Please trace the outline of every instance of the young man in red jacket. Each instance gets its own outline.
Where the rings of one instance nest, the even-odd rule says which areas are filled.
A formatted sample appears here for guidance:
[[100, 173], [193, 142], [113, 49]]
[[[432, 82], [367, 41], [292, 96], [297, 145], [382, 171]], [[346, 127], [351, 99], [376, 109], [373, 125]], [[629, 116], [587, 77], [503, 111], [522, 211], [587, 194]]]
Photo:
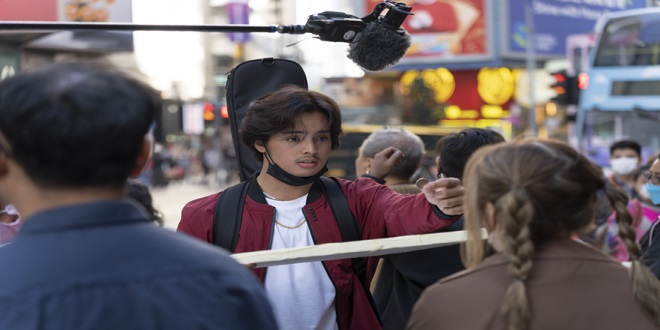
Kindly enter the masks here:
[[[234, 253], [300, 247], [343, 241], [332, 209], [322, 191], [319, 178], [325, 173], [330, 151], [338, 147], [341, 133], [341, 115], [338, 105], [330, 98], [322, 94], [293, 86], [286, 86], [254, 101], [249, 108], [240, 128], [241, 139], [263, 163], [261, 172], [249, 181], [248, 191], [244, 202], [237, 244]], [[378, 317], [369, 304], [369, 297], [352, 269], [350, 259], [302, 263], [254, 269], [255, 274], [263, 283], [274, 307], [278, 325], [283, 329], [376, 329], [380, 327]], [[372, 176], [351, 181], [334, 178], [344, 195], [359, 227], [362, 239], [369, 239], [434, 232], [455, 222], [463, 212], [463, 189], [458, 179], [443, 179], [427, 184], [422, 193], [415, 195], [400, 195], [375, 181], [385, 176], [403, 154], [391, 146], [376, 157], [385, 157], [388, 169], [371, 169]], [[190, 202], [184, 207], [178, 230], [209, 242], [213, 242], [213, 220], [219, 193]], [[368, 267], [367, 278], [373, 277], [374, 267]]]

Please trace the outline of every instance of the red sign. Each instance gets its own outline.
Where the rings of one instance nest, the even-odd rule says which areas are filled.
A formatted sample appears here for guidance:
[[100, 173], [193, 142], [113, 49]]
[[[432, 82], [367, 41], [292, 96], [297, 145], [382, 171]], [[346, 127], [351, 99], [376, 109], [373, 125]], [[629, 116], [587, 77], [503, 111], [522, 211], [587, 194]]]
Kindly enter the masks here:
[[[469, 56], [480, 55], [478, 56], [488, 55], [487, 42], [488, 38], [485, 17], [486, 0], [417, 0], [407, 4], [412, 6], [413, 15], [407, 17], [402, 26], [412, 36], [412, 44], [402, 62], [403, 64], [406, 60], [423, 59], [431, 59], [438, 62], [449, 59], [453, 61]], [[381, 1], [375, 0], [366, 0], [366, 7], [369, 12]]]
[[[452, 71], [455, 81], [455, 90], [451, 97], [446, 102], [447, 105], [453, 105], [458, 106], [461, 110], [472, 111], [476, 111], [480, 115], [476, 119], [481, 119], [482, 117], [481, 110], [483, 106], [487, 106], [488, 104], [480, 94], [478, 89], [479, 83], [478, 78], [479, 70], [458, 70], [456, 71]], [[508, 99], [505, 103], [500, 105], [502, 109], [509, 109], [512, 101]]]
[[1, 3], [0, 16], [0, 20], [13, 21], [58, 21], [57, 0], [5, 0], [0, 2]]
[[452, 71], [455, 81], [455, 88], [454, 92], [447, 102], [447, 104], [456, 105], [463, 109], [479, 110], [485, 103], [481, 98], [478, 92], [477, 85], [477, 78], [478, 70], [462, 70], [458, 71]]

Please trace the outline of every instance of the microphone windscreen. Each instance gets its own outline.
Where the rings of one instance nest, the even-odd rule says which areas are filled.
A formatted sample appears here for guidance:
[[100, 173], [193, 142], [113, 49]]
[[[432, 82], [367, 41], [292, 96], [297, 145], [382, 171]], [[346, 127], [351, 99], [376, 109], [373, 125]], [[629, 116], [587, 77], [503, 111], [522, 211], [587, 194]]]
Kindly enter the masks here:
[[395, 31], [385, 27], [377, 21], [373, 21], [368, 23], [362, 32], [358, 33], [354, 40], [349, 45], [347, 57], [362, 68], [371, 71], [378, 71], [397, 63], [405, 54], [411, 43], [410, 35], [402, 29]]

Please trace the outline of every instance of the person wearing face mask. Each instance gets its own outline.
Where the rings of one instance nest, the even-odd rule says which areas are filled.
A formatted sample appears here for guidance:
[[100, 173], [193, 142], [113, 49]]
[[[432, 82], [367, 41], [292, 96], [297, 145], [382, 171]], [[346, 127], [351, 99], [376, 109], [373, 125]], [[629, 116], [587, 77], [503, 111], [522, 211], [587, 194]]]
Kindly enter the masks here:
[[621, 140], [613, 143], [610, 147], [610, 163], [612, 171], [608, 178], [609, 183], [621, 188], [632, 198], [637, 197], [634, 188], [635, 184], [634, 175], [634, 171], [640, 166], [642, 161], [641, 154], [641, 147], [638, 142], [631, 140]]
[[[634, 171], [641, 165], [641, 148], [640, 144], [632, 140], [621, 140], [615, 142], [610, 145], [610, 166], [611, 172], [607, 177], [606, 184], [617, 187], [623, 190], [629, 198], [637, 198], [637, 194], [634, 188]], [[580, 235], [580, 239], [599, 249], [607, 251], [607, 245], [608, 220], [614, 210], [610, 205], [607, 198], [603, 192], [598, 192], [597, 197], [598, 201], [597, 205], [596, 222], [592, 229]]]
[[[653, 202], [647, 187], [649, 176], [650, 166], [646, 165], [637, 169], [633, 172], [635, 184], [633, 188], [637, 197], [630, 200], [627, 207], [632, 217], [632, 226], [635, 230], [635, 237], [638, 242], [654, 224], [660, 215], [660, 200], [656, 200], [656, 203]], [[629, 255], [625, 246], [619, 235], [619, 228], [615, 219], [616, 214], [614, 212], [608, 219], [607, 227], [608, 225], [605, 250], [619, 261], [629, 261]]]
[[[338, 147], [341, 133], [341, 112], [336, 102], [326, 95], [296, 86], [284, 86], [257, 99], [250, 104], [239, 131], [241, 140], [262, 164], [261, 171], [247, 181], [247, 192], [243, 204], [234, 206], [243, 209], [234, 253], [312, 246], [320, 244], [342, 242], [341, 232], [319, 177], [325, 173], [330, 151]], [[375, 263], [367, 267], [364, 287], [351, 267], [351, 259], [343, 259], [289, 264], [253, 269], [254, 273], [263, 284], [275, 310], [276, 320], [280, 329], [381, 329], [378, 315], [369, 302], [368, 284], [375, 272]], [[463, 189], [458, 178], [446, 178], [427, 183], [419, 194], [399, 194], [382, 184], [403, 155], [401, 151], [391, 146], [374, 155], [376, 163], [388, 163], [388, 173], [379, 173], [372, 167], [369, 176], [350, 181], [339, 178], [332, 178], [344, 195], [363, 239], [370, 239], [428, 233], [442, 229], [457, 221], [462, 213]], [[235, 221], [223, 218], [223, 204], [218, 208], [218, 199], [227, 190], [189, 202], [183, 209], [181, 220], [177, 230], [212, 244], [214, 215], [218, 211], [221, 221]]]
[[[659, 279], [660, 277], [660, 221], [656, 220], [651, 227], [640, 240], [640, 244], [642, 251], [642, 260]], [[642, 175], [645, 182], [644, 186], [648, 194], [651, 201], [654, 205], [660, 205], [660, 153], [651, 166], [649, 170]]]

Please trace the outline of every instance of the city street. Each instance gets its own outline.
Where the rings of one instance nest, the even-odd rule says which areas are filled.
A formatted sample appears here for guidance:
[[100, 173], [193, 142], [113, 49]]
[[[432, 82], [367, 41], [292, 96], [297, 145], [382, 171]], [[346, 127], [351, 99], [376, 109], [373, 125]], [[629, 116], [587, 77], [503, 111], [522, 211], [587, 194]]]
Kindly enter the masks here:
[[217, 184], [195, 184], [188, 182], [183, 182], [179, 183], [170, 183], [166, 188], [151, 189], [154, 207], [162, 212], [165, 222], [164, 227], [171, 229], [175, 229], [179, 222], [182, 208], [188, 202], [195, 199], [206, 196], [224, 189], [224, 187]]

